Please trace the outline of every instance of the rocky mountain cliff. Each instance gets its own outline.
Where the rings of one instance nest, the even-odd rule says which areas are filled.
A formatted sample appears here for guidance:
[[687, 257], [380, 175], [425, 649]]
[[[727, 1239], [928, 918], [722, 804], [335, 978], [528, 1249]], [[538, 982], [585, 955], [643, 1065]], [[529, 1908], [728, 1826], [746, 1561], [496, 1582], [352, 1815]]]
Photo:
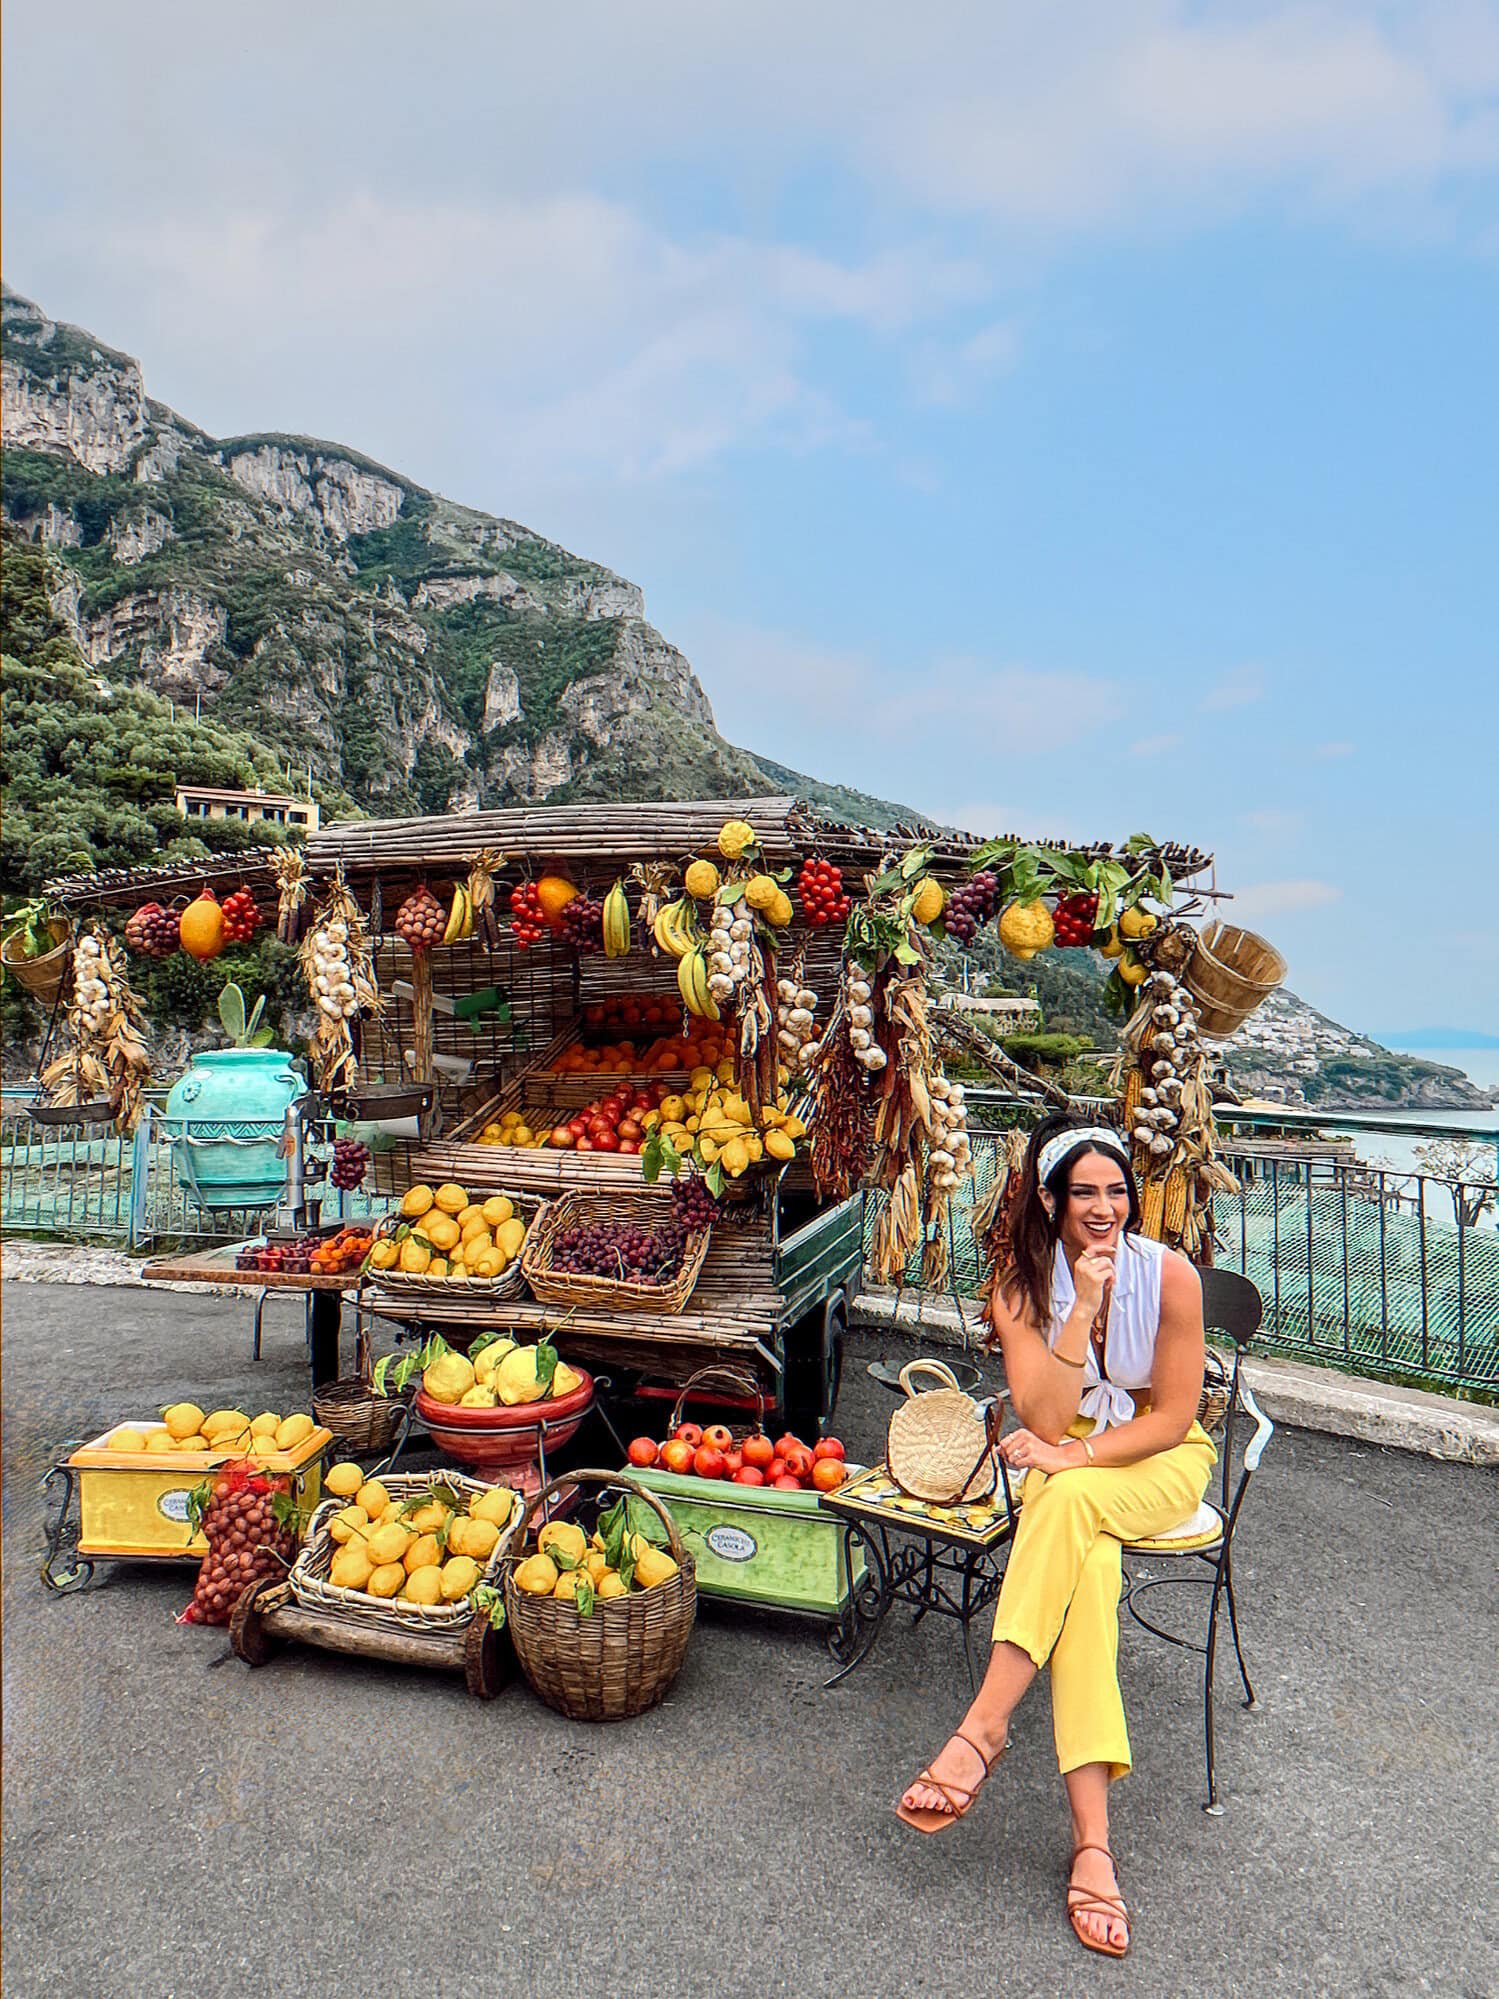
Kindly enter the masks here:
[[7, 289], [3, 301], [4, 515], [14, 532], [47, 546], [62, 564], [58, 605], [86, 662], [114, 683], [139, 683], [222, 724], [249, 729], [296, 770], [378, 815], [569, 799], [731, 794], [774, 788], [766, 768], [718, 736], [709, 703], [686, 658], [647, 621], [639, 587], [520, 526], [447, 501], [344, 447], [280, 434], [216, 440], [147, 395], [140, 364]]

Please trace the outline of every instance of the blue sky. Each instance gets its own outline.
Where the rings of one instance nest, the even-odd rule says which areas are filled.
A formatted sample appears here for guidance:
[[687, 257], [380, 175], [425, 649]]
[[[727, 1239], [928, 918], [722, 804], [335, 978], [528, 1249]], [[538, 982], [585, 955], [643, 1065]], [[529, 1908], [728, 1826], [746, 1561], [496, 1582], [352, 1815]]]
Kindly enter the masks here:
[[641, 582], [653, 620], [692, 658], [727, 735], [751, 748], [979, 829], [1095, 837], [1145, 828], [1214, 849], [1234, 914], [1281, 945], [1302, 995], [1357, 1027], [1499, 1026], [1499, 928], [1493, 921], [1499, 298], [1499, 8], [1473, 0], [1187, 5], [1178, 0], [1007, 0], [706, 10], [681, 0], [585, 1], [537, 22], [491, 5], [260, 7], [250, 19], [164, 4], [77, 7], [63, 86], [54, 7], [17, 0], [5, 12], [6, 278], [144, 361], [150, 390], [218, 434], [278, 427], [346, 440], [451, 496], [520, 519]]

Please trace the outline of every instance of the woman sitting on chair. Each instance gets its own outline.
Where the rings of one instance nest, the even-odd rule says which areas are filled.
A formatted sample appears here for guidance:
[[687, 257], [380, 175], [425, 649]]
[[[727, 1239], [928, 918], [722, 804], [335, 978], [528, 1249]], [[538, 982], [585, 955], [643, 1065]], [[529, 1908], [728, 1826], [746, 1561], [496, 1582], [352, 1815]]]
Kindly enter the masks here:
[[1122, 1544], [1166, 1531], [1190, 1517], [1202, 1500], [1217, 1453], [1195, 1419], [1204, 1375], [1201, 1281], [1188, 1259], [1137, 1233], [1141, 1211], [1122, 1136], [1055, 1115], [1037, 1129], [1028, 1148], [1008, 1256], [997, 1271], [990, 1308], [1013, 1408], [1022, 1427], [1003, 1437], [998, 1449], [1009, 1468], [1025, 1472], [1024, 1503], [997, 1606], [993, 1650], [982, 1686], [956, 1732], [900, 1800], [897, 1815], [924, 1834], [944, 1831], [964, 1815], [1008, 1742], [1010, 1716], [1039, 1669], [1049, 1663], [1056, 1748], [1072, 1815], [1073, 1851], [1066, 1912], [1082, 1945], [1103, 1955], [1124, 1955], [1130, 1934], [1108, 1838], [1108, 1786], [1132, 1766], [1116, 1671]]

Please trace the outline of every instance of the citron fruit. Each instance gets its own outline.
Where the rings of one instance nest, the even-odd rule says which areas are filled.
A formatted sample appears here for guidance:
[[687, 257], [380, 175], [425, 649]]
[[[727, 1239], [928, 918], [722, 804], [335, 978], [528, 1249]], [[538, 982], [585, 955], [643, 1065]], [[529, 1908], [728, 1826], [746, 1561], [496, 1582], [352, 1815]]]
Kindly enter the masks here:
[[517, 1588], [531, 1594], [550, 1596], [555, 1588], [559, 1573], [556, 1567], [544, 1553], [537, 1553], [520, 1563], [513, 1574]]
[[173, 1437], [180, 1440], [200, 1433], [204, 1420], [204, 1412], [196, 1405], [189, 1402], [184, 1402], [172, 1405], [164, 1410], [163, 1416], [167, 1429]]
[[778, 929], [783, 929], [789, 926], [793, 919], [794, 911], [792, 903], [785, 891], [778, 886], [775, 898], [764, 913], [772, 926]]
[[126, 1426], [114, 1431], [106, 1440], [106, 1447], [117, 1451], [129, 1453], [143, 1452], [146, 1447], [146, 1438], [144, 1433], [138, 1429]]
[[365, 1510], [367, 1516], [371, 1521], [380, 1518], [390, 1506], [390, 1498], [387, 1488], [377, 1480], [370, 1480], [360, 1487], [356, 1495], [356, 1503]]
[[145, 1448], [148, 1453], [161, 1454], [178, 1450], [178, 1441], [168, 1429], [150, 1431], [145, 1438]]
[[499, 1488], [492, 1488], [470, 1500], [469, 1512], [470, 1518], [488, 1520], [501, 1528], [510, 1521], [513, 1504], [509, 1492]]
[[930, 925], [941, 917], [945, 904], [945, 897], [940, 884], [932, 876], [924, 876], [917, 886], [910, 911], [915, 920], [924, 925]]
[[500, 1529], [493, 1521], [470, 1518], [465, 1525], [462, 1548], [456, 1551], [482, 1562], [492, 1554], [500, 1538]]
[[436, 1606], [442, 1599], [443, 1581], [441, 1568], [433, 1562], [410, 1570], [400, 1592], [402, 1599], [422, 1606]]
[[596, 1594], [600, 1600], [609, 1600], [629, 1595], [628, 1588], [617, 1571], [607, 1568], [595, 1583]]
[[334, 1464], [328, 1469], [322, 1481], [324, 1492], [336, 1497], [354, 1498], [365, 1483], [365, 1475], [358, 1465], [347, 1461]]
[[1002, 914], [999, 925], [1000, 942], [1016, 956], [1033, 955], [1054, 943], [1055, 928], [1051, 912], [1040, 898], [1026, 902], [1012, 902]]
[[250, 1428], [252, 1436], [274, 1436], [279, 1428], [282, 1418], [275, 1412], [265, 1410], [252, 1419]]
[[684, 884], [686, 892], [696, 900], [708, 900], [716, 894], [720, 881], [719, 871], [712, 861], [699, 859], [692, 862], [685, 871]]
[[473, 1408], [493, 1408], [497, 1406], [498, 1399], [492, 1387], [484, 1384], [477, 1383], [461, 1396], [458, 1406]]
[[311, 1436], [315, 1427], [312, 1417], [305, 1413], [296, 1413], [285, 1418], [275, 1433], [275, 1445], [278, 1450], [286, 1451], [293, 1450]]
[[441, 1573], [441, 1591], [443, 1599], [448, 1602], [455, 1602], [467, 1596], [480, 1580], [481, 1572], [476, 1562], [466, 1557], [455, 1557], [444, 1563]]
[[450, 1405], [457, 1405], [465, 1393], [475, 1385], [474, 1365], [464, 1355], [451, 1351], [440, 1355], [427, 1366], [423, 1373], [422, 1382], [424, 1391], [435, 1401]]
[[514, 1206], [508, 1196], [496, 1195], [487, 1198], [483, 1204], [482, 1213], [486, 1224], [493, 1229], [511, 1220], [514, 1214]]
[[420, 1535], [409, 1545], [401, 1559], [409, 1576], [419, 1569], [430, 1566], [441, 1566], [442, 1551], [437, 1537], [432, 1533]]
[[342, 1508], [329, 1523], [329, 1533], [332, 1540], [341, 1546], [357, 1539], [362, 1541], [365, 1537], [364, 1531], [368, 1525], [368, 1517], [363, 1508], [354, 1503]]
[[743, 899], [751, 910], [768, 911], [780, 892], [780, 886], [771, 875], [757, 874], [750, 879], [743, 892]]
[[753, 827], [747, 821], [730, 819], [721, 826], [717, 842], [719, 852], [725, 859], [738, 860], [748, 846], [754, 845], [755, 835]]
[[580, 1373], [559, 1360], [555, 1367], [551, 1384], [551, 1393], [554, 1398], [570, 1394], [582, 1386], [583, 1378]]
[[424, 1216], [432, 1208], [434, 1201], [434, 1192], [430, 1186], [420, 1183], [408, 1189], [402, 1199], [400, 1209], [401, 1215], [409, 1220]]
[[583, 1561], [588, 1544], [582, 1529], [572, 1522], [554, 1521], [544, 1524], [537, 1536], [538, 1552], [548, 1553], [555, 1548], [573, 1564]]
[[370, 1594], [382, 1598], [392, 1598], [400, 1592], [407, 1580], [405, 1568], [399, 1562], [380, 1564], [370, 1574], [366, 1587]]

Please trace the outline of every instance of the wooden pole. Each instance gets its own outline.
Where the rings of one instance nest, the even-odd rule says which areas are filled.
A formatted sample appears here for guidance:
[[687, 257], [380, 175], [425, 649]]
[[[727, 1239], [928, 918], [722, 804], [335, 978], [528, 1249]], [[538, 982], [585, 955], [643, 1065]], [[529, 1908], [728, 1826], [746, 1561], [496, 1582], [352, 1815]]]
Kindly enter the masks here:
[[[431, 1086], [434, 1080], [434, 991], [431, 953], [427, 949], [412, 953], [412, 1048], [411, 1077], [415, 1083]], [[422, 1114], [420, 1127], [422, 1139], [429, 1139], [437, 1135], [441, 1127], [441, 1115], [434, 1086], [430, 1110]]]

